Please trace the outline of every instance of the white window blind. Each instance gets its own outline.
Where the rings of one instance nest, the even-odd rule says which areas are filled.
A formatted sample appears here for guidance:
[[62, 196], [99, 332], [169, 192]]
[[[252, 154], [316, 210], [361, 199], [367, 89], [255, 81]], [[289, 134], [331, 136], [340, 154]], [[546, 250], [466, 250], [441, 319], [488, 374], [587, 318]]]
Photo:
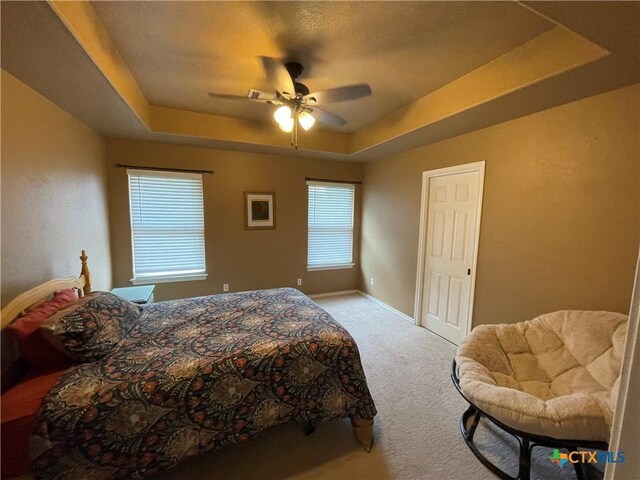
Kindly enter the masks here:
[[353, 265], [353, 231], [354, 209], [354, 184], [337, 184], [308, 181], [308, 268], [313, 269], [349, 267]]
[[143, 283], [149, 281], [201, 278], [205, 271], [204, 223], [202, 178], [200, 174], [138, 170], [128, 170], [132, 237], [134, 283]]

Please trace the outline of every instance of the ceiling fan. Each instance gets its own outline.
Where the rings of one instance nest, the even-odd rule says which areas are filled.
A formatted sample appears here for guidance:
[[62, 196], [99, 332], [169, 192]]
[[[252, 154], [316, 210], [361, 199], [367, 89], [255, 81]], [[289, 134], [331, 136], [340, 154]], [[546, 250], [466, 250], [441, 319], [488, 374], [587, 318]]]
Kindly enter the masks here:
[[277, 59], [264, 56], [260, 58], [267, 77], [276, 92], [265, 92], [251, 89], [246, 97], [215, 93], [208, 93], [212, 98], [225, 98], [249, 100], [278, 106], [274, 113], [274, 117], [281, 130], [292, 133], [292, 144], [297, 150], [297, 132], [299, 124], [304, 130], [309, 130], [317, 121], [330, 125], [342, 126], [348, 122], [337, 115], [318, 107], [328, 104], [351, 100], [368, 96], [372, 94], [370, 86], [365, 83], [344, 86], [310, 93], [309, 88], [296, 80], [302, 73], [304, 68], [299, 62], [290, 62], [284, 63]]

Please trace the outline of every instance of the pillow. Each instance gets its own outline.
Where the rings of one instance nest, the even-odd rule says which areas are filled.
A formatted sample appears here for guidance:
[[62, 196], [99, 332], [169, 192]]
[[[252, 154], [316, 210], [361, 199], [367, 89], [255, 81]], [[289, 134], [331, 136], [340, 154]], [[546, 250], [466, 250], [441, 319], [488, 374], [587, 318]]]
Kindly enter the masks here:
[[45, 321], [40, 327], [45, 338], [54, 346], [71, 358], [79, 362], [89, 362], [97, 360], [107, 355], [120, 341], [124, 339], [136, 323], [141, 313], [139, 306], [110, 293], [104, 292], [94, 292], [59, 310]]
[[42, 375], [32, 372], [22, 381], [2, 395], [0, 399], [1, 413], [0, 433], [3, 439], [1, 453], [1, 478], [17, 477], [28, 474], [30, 470], [29, 453], [29, 438], [42, 403], [50, 390], [57, 382], [65, 370], [58, 370]]
[[40, 330], [40, 325], [59, 309], [78, 300], [78, 295], [75, 289], [57, 291], [52, 298], [40, 304], [8, 326], [8, 328], [17, 340], [21, 356], [32, 368], [50, 368], [56, 366], [67, 366], [71, 363], [68, 358], [46, 341]]

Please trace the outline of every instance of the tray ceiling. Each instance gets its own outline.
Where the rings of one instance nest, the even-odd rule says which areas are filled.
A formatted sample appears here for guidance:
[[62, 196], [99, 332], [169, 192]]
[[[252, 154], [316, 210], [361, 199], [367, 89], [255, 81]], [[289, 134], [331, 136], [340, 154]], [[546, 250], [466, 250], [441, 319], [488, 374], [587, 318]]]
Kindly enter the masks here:
[[352, 132], [416, 100], [543, 33], [556, 25], [531, 11], [511, 2], [120, 2], [98, 1], [93, 7], [149, 102], [156, 105], [233, 117], [269, 121], [272, 110], [260, 104], [207, 97], [208, 91], [245, 96], [250, 88], [273, 92], [256, 57], [262, 55], [300, 62], [306, 67], [301, 80], [313, 91], [354, 83], [369, 82], [374, 92], [373, 97], [327, 106], [329, 110], [349, 121], [344, 127], [321, 127], [337, 131]]
[[[221, 149], [365, 161], [434, 142], [640, 81], [640, 2], [148, 2], [68, 2], [52, 0], [44, 2], [1, 1], [2, 68], [104, 135], [189, 144]], [[299, 137], [299, 150], [291, 149], [289, 136], [280, 131], [272, 118], [272, 106], [209, 98], [208, 92], [244, 95], [251, 88], [270, 90], [256, 57], [262, 55], [300, 61], [307, 67], [301, 80], [314, 90], [361, 82], [371, 83], [374, 96], [327, 107], [350, 121], [343, 129], [314, 128]]]

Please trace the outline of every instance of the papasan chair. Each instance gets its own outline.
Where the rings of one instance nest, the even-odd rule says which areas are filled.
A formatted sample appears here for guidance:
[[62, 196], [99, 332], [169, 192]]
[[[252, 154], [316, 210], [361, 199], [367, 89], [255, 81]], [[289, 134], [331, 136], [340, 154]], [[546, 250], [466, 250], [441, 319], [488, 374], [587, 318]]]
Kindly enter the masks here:
[[[507, 480], [528, 480], [530, 476], [531, 450], [537, 445], [571, 452], [580, 449], [607, 450], [614, 410], [619, 388], [621, 364], [628, 317], [620, 313], [585, 311], [560, 311], [539, 316], [532, 320], [515, 324], [485, 325], [476, 328], [461, 342], [453, 362], [451, 375], [455, 387], [470, 405], [461, 417], [460, 428], [464, 440], [477, 458], [498, 477]], [[520, 445], [519, 470], [517, 477], [512, 477], [488, 460], [475, 445], [473, 439], [479, 421], [483, 416], [505, 431], [516, 437]], [[578, 478], [583, 479], [585, 475], [582, 463], [574, 463]]]

